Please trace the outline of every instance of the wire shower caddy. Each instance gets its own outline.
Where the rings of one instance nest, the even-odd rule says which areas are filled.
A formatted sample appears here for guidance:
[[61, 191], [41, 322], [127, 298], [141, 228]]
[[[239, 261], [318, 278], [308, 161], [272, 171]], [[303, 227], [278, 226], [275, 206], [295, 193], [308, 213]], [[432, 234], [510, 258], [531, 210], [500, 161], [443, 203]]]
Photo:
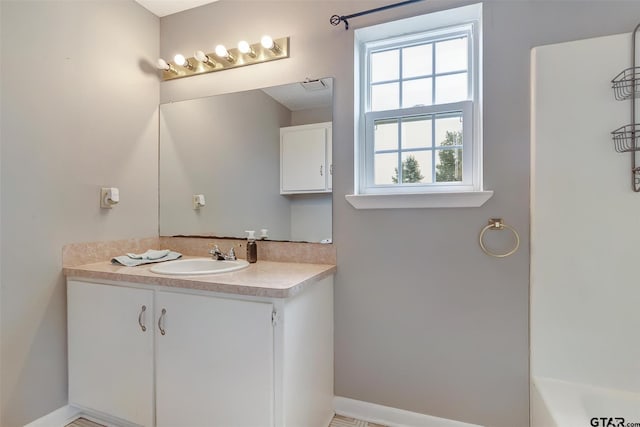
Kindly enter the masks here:
[[640, 25], [639, 23], [635, 28], [632, 34], [632, 49], [631, 54], [632, 66], [619, 73], [612, 81], [612, 86], [616, 100], [624, 101], [629, 99], [630, 103], [630, 113], [631, 119], [630, 123], [619, 128], [611, 132], [614, 143], [614, 147], [616, 151], [622, 153], [627, 152], [631, 152], [631, 181], [633, 192], [640, 192], [640, 162], [638, 158], [640, 151], [640, 123], [636, 123], [636, 103], [640, 95], [640, 67], [636, 66], [637, 62], [636, 41]]

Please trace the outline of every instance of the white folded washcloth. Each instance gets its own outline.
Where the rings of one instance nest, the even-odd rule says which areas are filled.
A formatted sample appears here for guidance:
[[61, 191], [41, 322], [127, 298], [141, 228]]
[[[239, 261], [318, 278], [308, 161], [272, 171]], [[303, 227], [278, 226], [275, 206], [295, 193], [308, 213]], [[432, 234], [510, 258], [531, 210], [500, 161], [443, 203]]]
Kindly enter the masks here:
[[162, 258], [169, 254], [170, 250], [166, 249], [167, 250], [155, 250], [151, 249], [142, 254], [126, 253], [127, 256], [133, 259], [142, 259], [153, 260]]
[[155, 263], [173, 260], [180, 258], [182, 254], [168, 250], [149, 250], [142, 254], [138, 254], [128, 253], [124, 255], [114, 257], [111, 261], [114, 264], [118, 264], [130, 267], [146, 264]]

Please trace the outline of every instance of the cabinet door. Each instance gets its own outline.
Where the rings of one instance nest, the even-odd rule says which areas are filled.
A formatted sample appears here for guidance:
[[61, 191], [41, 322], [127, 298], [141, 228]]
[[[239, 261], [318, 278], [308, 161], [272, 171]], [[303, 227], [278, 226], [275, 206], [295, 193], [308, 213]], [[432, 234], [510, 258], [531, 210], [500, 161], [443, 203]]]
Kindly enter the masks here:
[[272, 304], [163, 292], [156, 294], [157, 311], [161, 316], [156, 333], [156, 421], [158, 427], [188, 426], [193, 427], [219, 426], [230, 427], [267, 427], [273, 425], [273, 329], [271, 321]]
[[328, 172], [326, 164], [326, 142], [327, 128], [309, 127], [305, 126], [298, 128], [282, 128], [281, 133], [281, 192], [285, 193], [326, 191], [326, 176]]
[[[69, 280], [68, 285], [68, 351], [69, 373], [69, 403], [95, 410], [144, 426], [153, 426], [153, 295], [152, 291]], [[142, 330], [141, 323], [147, 331]]]

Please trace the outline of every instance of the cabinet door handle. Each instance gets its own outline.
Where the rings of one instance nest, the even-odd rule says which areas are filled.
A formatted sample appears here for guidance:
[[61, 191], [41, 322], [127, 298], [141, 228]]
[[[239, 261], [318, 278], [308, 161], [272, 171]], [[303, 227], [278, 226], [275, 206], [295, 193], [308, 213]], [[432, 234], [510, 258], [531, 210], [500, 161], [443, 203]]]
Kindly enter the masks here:
[[323, 176], [323, 165], [320, 165], [320, 176]]
[[138, 321], [140, 327], [143, 332], [146, 332], [146, 327], [144, 323], [143, 322], [143, 317], [146, 310], [146, 306], [144, 305], [142, 305], [141, 310], [139, 314]]
[[333, 164], [331, 164], [330, 167], [330, 175], [334, 174], [333, 173]]
[[163, 319], [166, 313], [166, 309], [163, 308], [161, 312], [161, 315], [158, 320], [158, 327], [161, 333], [161, 335], [165, 335], [165, 330], [163, 327]]

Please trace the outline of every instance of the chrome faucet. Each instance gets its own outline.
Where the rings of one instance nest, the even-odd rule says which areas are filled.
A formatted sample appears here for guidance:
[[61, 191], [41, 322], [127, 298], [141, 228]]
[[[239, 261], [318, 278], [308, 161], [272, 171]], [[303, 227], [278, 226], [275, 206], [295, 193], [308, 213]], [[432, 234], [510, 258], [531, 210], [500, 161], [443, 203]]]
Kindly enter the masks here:
[[213, 249], [208, 252], [212, 255], [213, 260], [214, 259], [219, 260], [229, 260], [234, 261], [237, 259], [235, 253], [235, 252], [233, 247], [231, 247], [228, 253], [229, 254], [225, 254], [219, 249], [218, 245], [215, 245]]

